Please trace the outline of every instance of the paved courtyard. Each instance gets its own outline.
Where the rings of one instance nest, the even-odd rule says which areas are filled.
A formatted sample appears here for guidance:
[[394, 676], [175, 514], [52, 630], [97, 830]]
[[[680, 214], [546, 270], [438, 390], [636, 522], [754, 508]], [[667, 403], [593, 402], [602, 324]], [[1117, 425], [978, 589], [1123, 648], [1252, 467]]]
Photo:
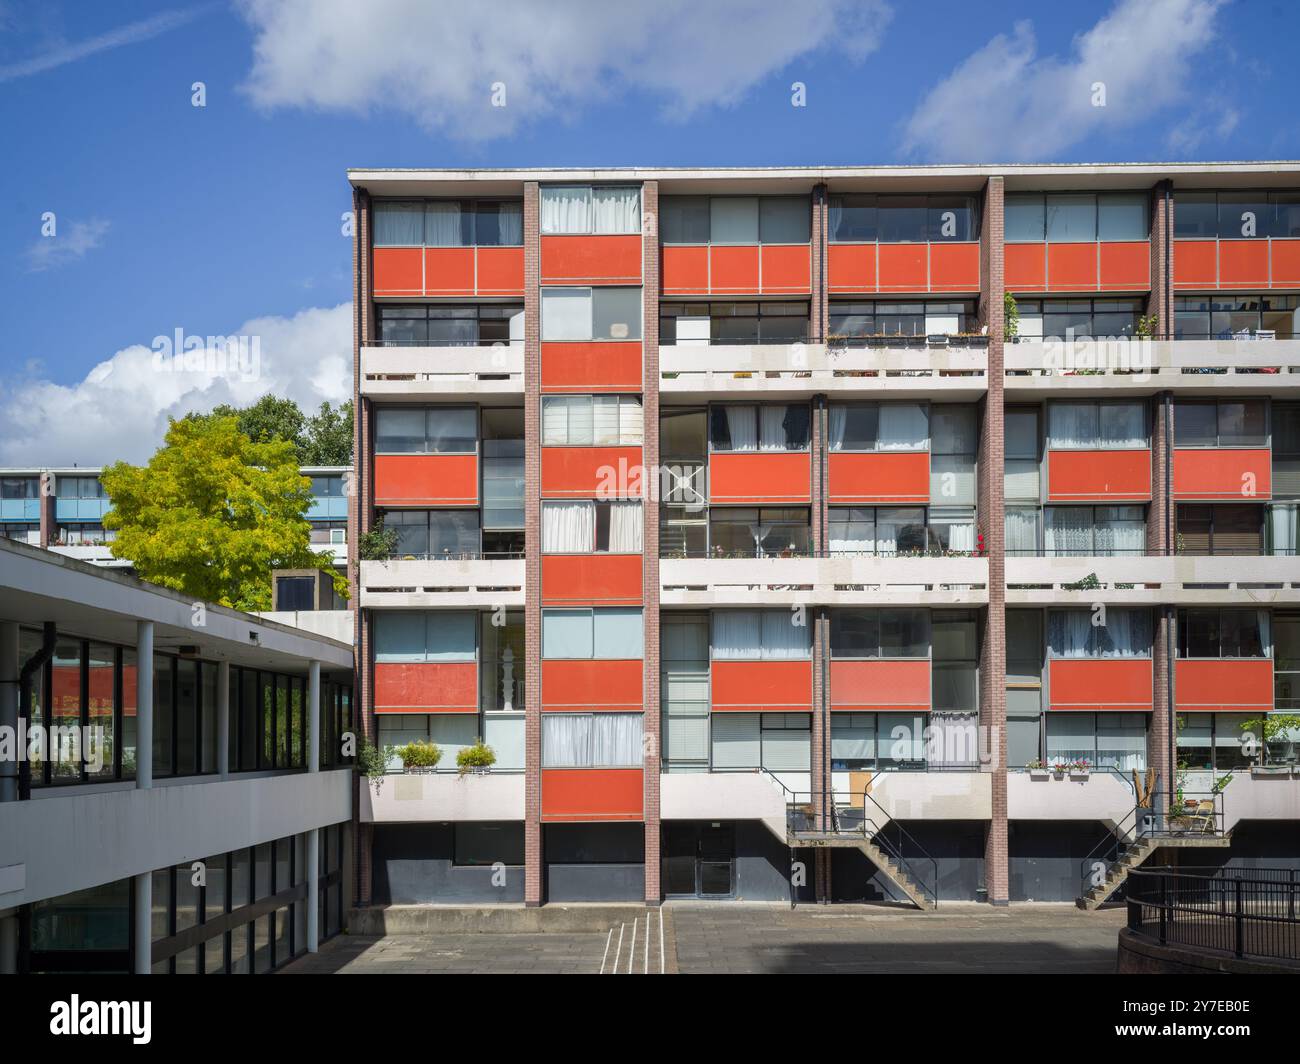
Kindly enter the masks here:
[[[995, 909], [985, 905], [944, 904], [934, 913], [866, 906], [799, 907], [728, 904], [671, 903], [663, 907], [663, 967], [666, 972], [794, 974], [813, 973], [1112, 973], [1115, 967], [1117, 934], [1124, 920], [1123, 909], [1086, 913], [1068, 905], [1037, 905]], [[616, 925], [602, 933], [392, 935], [382, 937], [340, 936], [325, 944], [319, 953], [288, 965], [286, 973], [474, 973], [597, 974], [601, 972], [657, 970], [659, 925], [652, 917], [654, 953], [642, 956], [643, 936], [632, 955], [630, 925]]]

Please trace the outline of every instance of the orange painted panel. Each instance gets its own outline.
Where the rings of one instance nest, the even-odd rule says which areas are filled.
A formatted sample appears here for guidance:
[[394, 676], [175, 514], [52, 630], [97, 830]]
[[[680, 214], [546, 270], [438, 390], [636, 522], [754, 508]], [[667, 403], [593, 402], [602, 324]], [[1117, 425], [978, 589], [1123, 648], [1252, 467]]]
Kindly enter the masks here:
[[1272, 268], [1271, 282], [1273, 287], [1300, 287], [1300, 239], [1275, 239], [1271, 242]]
[[432, 296], [473, 295], [475, 291], [475, 249], [471, 247], [425, 248], [425, 293]]
[[[1186, 448], [1174, 450], [1173, 491], [1175, 499], [1265, 500], [1271, 496], [1271, 453], [1269, 449]], [[1243, 487], [1249, 486], [1248, 475], [1254, 475], [1254, 494], [1243, 493]]]
[[709, 248], [705, 246], [664, 246], [661, 251], [662, 290], [664, 294], [706, 294], [709, 290]]
[[524, 288], [524, 249], [520, 247], [479, 247], [477, 251], [477, 292], [482, 295], [522, 295]]
[[430, 505], [439, 506], [462, 505], [478, 505], [478, 464], [476, 455], [379, 454], [375, 458], [375, 504], [401, 506]]
[[879, 290], [883, 292], [891, 291], [922, 292], [927, 291], [929, 283], [928, 262], [928, 243], [910, 244], [878, 244], [879, 275], [878, 280]]
[[724, 660], [712, 662], [712, 708], [714, 712], [791, 712], [810, 711], [812, 703], [812, 660]]
[[545, 659], [541, 662], [542, 670], [541, 702], [545, 711], [640, 710], [644, 707], [643, 660], [563, 660]]
[[423, 250], [419, 248], [376, 248], [373, 253], [374, 296], [402, 295], [423, 295]]
[[1234, 660], [1182, 659], [1175, 662], [1175, 709], [1180, 712], [1202, 712], [1233, 711], [1257, 713], [1272, 710], [1274, 706], [1274, 688], [1273, 663], [1271, 659], [1242, 659]]
[[1173, 245], [1173, 266], [1174, 284], [1176, 288], [1207, 287], [1212, 288], [1217, 286], [1217, 258], [1218, 242], [1214, 240], [1176, 240]]
[[1151, 711], [1153, 703], [1153, 682], [1152, 659], [1052, 659], [1049, 664], [1049, 710], [1094, 711], [1099, 712], [1122, 711]]
[[638, 234], [614, 235], [545, 235], [541, 237], [541, 284], [640, 284], [642, 277], [642, 237]]
[[828, 260], [829, 287], [832, 292], [872, 292], [876, 290], [876, 244], [829, 244], [828, 249]]
[[1049, 243], [1047, 247], [1048, 263], [1047, 270], [1048, 286], [1051, 291], [1062, 291], [1096, 290], [1098, 284], [1098, 255], [1096, 243]]
[[644, 493], [644, 472], [641, 447], [549, 447], [542, 447], [541, 490], [544, 497], [642, 497]]
[[642, 601], [642, 555], [582, 554], [554, 554], [542, 556], [542, 596], [544, 604], [617, 605], [640, 605]]
[[377, 662], [374, 667], [375, 709], [377, 713], [453, 712], [460, 713], [478, 713], [478, 678], [476, 662], [424, 662]]
[[876, 711], [929, 711], [932, 703], [931, 667], [928, 659], [909, 660], [831, 661], [830, 666], [831, 706], [833, 710]]
[[796, 503], [809, 501], [811, 465], [809, 452], [774, 452], [770, 453], [715, 453], [710, 456], [708, 479], [710, 501], [717, 503], [749, 503], [753, 502]]
[[807, 245], [766, 245], [761, 248], [761, 280], [763, 293], [792, 294], [803, 294], [811, 291], [811, 248]]
[[635, 821], [643, 819], [644, 797], [643, 769], [543, 769], [541, 773], [541, 819], [550, 822]]
[[927, 503], [930, 495], [930, 457], [928, 452], [878, 452], [860, 453], [836, 452], [829, 455], [829, 477], [830, 499], [836, 502], [872, 502]]
[[1040, 241], [1033, 243], [1009, 243], [1005, 245], [1004, 256], [1005, 286], [1008, 291], [1042, 291], [1046, 286], [1046, 245]]
[[1119, 502], [1142, 501], [1151, 499], [1151, 452], [1147, 449], [1137, 450], [1048, 450], [1048, 501], [1105, 502], [1110, 499]]
[[1102, 291], [1117, 290], [1147, 291], [1151, 288], [1150, 269], [1150, 242], [1103, 242], [1099, 245], [1100, 267], [1100, 287]]
[[1219, 288], [1233, 288], [1241, 286], [1267, 286], [1269, 282], [1269, 241], [1263, 239], [1219, 240]]
[[711, 292], [719, 294], [756, 293], [760, 292], [760, 254], [758, 246], [710, 246], [710, 259]]
[[541, 386], [543, 391], [583, 393], [642, 390], [642, 346], [641, 341], [605, 342], [548, 342], [541, 345]]
[[980, 247], [978, 243], [932, 243], [930, 247], [930, 290], [935, 291], [951, 291], [978, 292], [980, 288]]

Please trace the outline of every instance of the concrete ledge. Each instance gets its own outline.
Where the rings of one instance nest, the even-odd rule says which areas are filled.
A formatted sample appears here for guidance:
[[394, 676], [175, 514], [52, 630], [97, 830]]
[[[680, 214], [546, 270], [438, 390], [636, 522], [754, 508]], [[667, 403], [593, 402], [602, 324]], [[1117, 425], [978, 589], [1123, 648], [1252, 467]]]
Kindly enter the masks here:
[[1189, 947], [1173, 945], [1161, 945], [1134, 934], [1128, 927], [1119, 929], [1116, 971], [1120, 974], [1284, 974], [1295, 975], [1300, 973], [1300, 966], [1268, 961], [1237, 958], [1226, 954], [1195, 950]]
[[614, 926], [644, 917], [647, 910], [643, 904], [553, 904], [537, 907], [517, 905], [480, 906], [405, 905], [381, 906], [351, 909], [348, 916], [349, 934], [370, 936], [487, 933], [526, 934], [549, 933], [602, 933]]

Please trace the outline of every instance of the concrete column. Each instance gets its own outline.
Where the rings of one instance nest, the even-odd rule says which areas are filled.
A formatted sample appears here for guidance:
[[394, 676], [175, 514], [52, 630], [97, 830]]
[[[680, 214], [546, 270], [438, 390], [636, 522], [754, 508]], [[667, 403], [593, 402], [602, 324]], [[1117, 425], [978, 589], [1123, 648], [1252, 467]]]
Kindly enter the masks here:
[[307, 769], [311, 772], [318, 772], [320, 768], [320, 760], [321, 710], [320, 703], [321, 699], [320, 662], [314, 660], [309, 663], [308, 690]]
[[9, 729], [8, 734], [14, 735], [14, 758], [0, 761], [0, 802], [16, 801], [18, 797], [18, 775], [20, 750], [17, 741], [17, 733], [19, 706], [19, 680], [21, 668], [19, 645], [19, 625], [15, 622], [0, 622], [0, 728]]
[[222, 779], [228, 778], [230, 770], [229, 725], [230, 701], [230, 662], [222, 661], [218, 665], [216, 697], [217, 723], [217, 771]]
[[0, 917], [0, 975], [16, 975], [18, 971], [18, 920], [15, 914], [11, 913]]
[[145, 872], [134, 877], [134, 931], [133, 935], [134, 957], [134, 975], [148, 975], [152, 973], [151, 947], [152, 943], [152, 872]]
[[136, 782], [137, 789], [148, 789], [152, 787], [154, 663], [154, 627], [151, 621], [138, 620], [137, 625], [137, 684], [136, 701], [137, 723]]
[[[319, 892], [318, 888], [319, 870], [319, 846], [320, 832], [318, 828], [307, 832], [305, 852], [305, 881], [307, 890], [306, 909], [306, 943], [308, 952], [317, 952], [319, 944]], [[311, 770], [317, 771], [318, 765]]]

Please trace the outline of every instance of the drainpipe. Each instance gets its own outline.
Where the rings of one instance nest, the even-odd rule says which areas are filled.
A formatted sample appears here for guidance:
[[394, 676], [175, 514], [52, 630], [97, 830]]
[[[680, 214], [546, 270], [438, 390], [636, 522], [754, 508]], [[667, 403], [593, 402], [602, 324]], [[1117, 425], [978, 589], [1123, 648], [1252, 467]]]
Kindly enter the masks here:
[[[53, 656], [56, 642], [56, 630], [54, 622], [45, 622], [43, 626], [42, 639], [42, 646], [22, 668], [19, 679], [19, 729], [21, 734], [26, 734], [30, 722], [31, 708], [31, 697], [29, 681]], [[31, 762], [26, 756], [22, 756], [19, 765], [18, 799], [24, 801], [31, 798]]]
[[1175, 644], [1177, 640], [1176, 613], [1174, 606], [1165, 606], [1166, 637], [1167, 679], [1167, 695], [1169, 707], [1167, 744], [1168, 748], [1168, 761], [1165, 767], [1167, 774], [1167, 794], [1172, 794], [1178, 754], [1176, 749], [1177, 727], [1177, 713], [1175, 701]]

